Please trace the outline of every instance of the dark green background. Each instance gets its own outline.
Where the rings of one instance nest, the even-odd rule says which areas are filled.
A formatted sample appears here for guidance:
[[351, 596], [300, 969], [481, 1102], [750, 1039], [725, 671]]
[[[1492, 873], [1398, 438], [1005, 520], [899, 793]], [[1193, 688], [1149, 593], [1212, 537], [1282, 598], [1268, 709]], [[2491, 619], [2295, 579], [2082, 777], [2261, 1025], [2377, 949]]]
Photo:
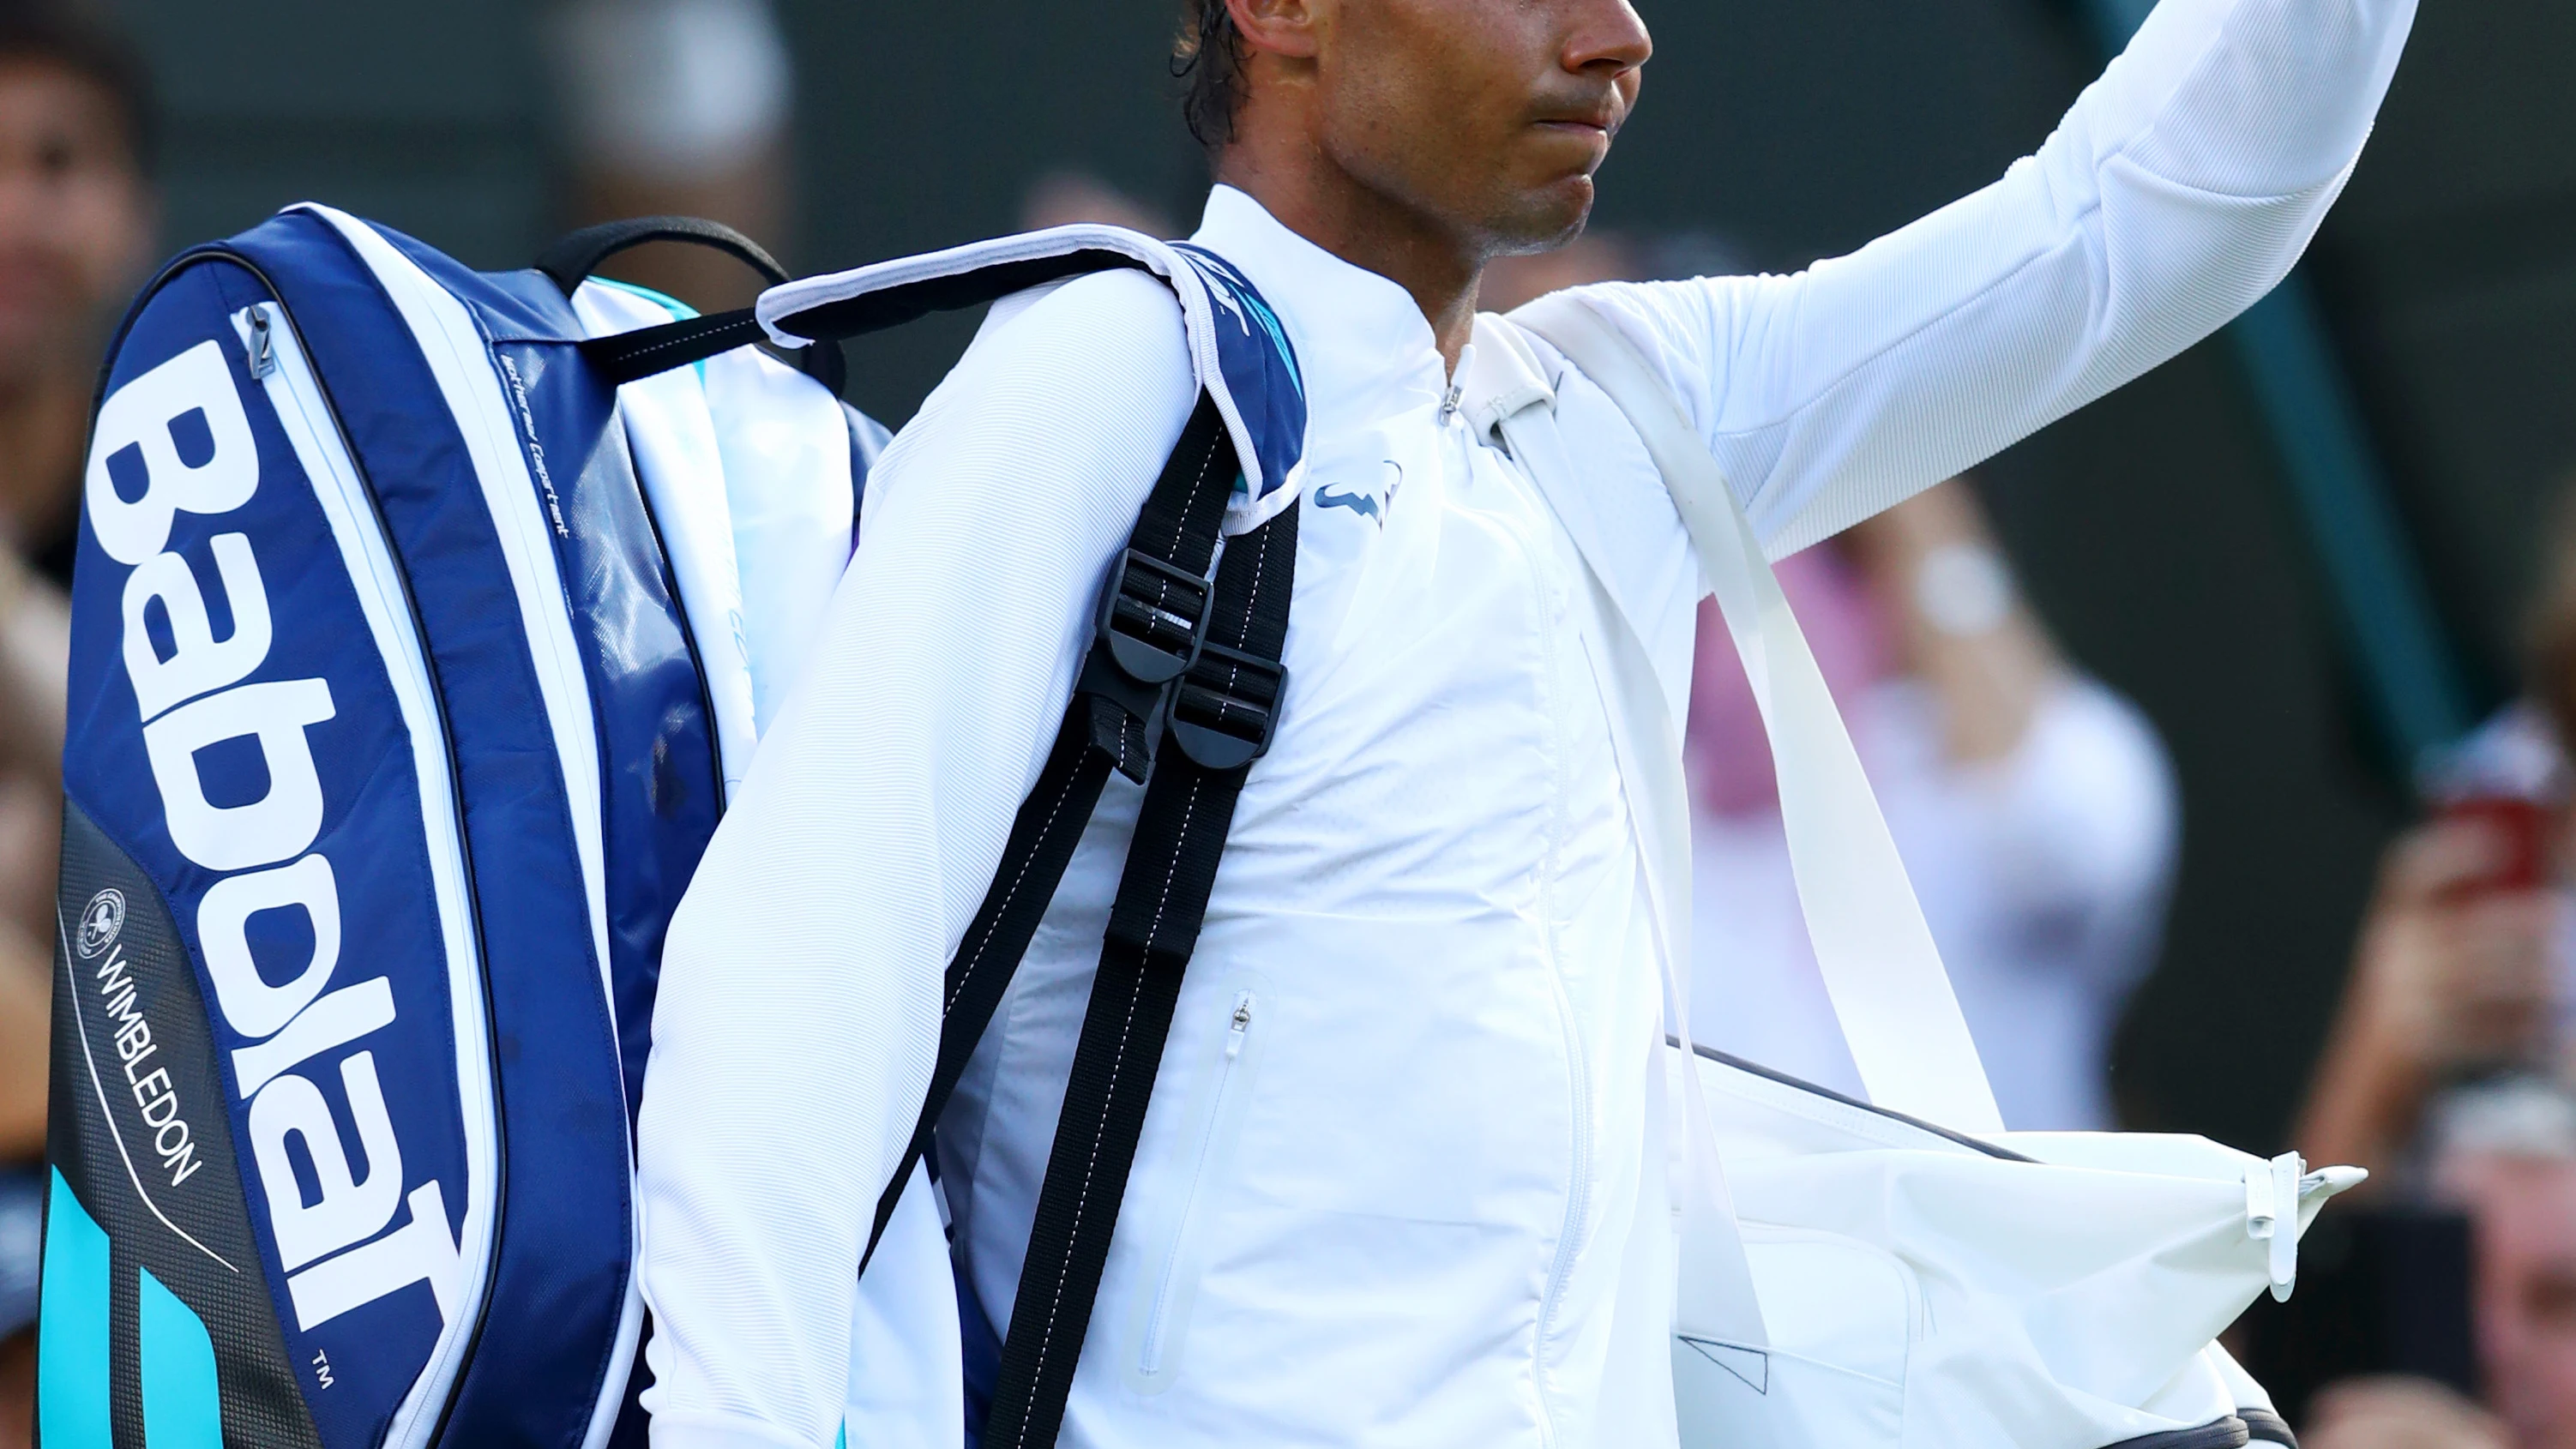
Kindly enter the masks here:
[[[2123, 1032], [2115, 1083], [2136, 1125], [2189, 1127], [2268, 1151], [2280, 1136], [2331, 1002], [2379, 845], [2408, 808], [2361, 720], [2304, 547], [2226, 349], [2207, 345], [1990, 464], [1983, 485], [2032, 592], [2072, 654], [2147, 707], [2177, 755], [2186, 797], [2184, 873], [2164, 963]], [[2313, 266], [2455, 637], [2491, 700], [2511, 683], [2517, 626], [2553, 481], [2576, 463], [2576, 86], [2576, 11], [2559, 0], [2433, 0], [2368, 158], [2319, 245]], [[2050, 0], [1643, 0], [1659, 42], [1643, 107], [1606, 174], [1602, 221], [1624, 229], [1716, 232], [1771, 269], [1844, 250], [1986, 181], [2038, 142], [2095, 68], [2081, 29]], [[397, 7], [336, 0], [123, 0], [168, 92], [168, 240], [174, 245], [240, 228], [282, 202], [313, 196], [377, 217], [485, 266], [522, 263], [550, 230], [560, 168], [533, 6], [491, 0]], [[781, 247], [801, 269], [835, 268], [1008, 230], [1023, 186], [1056, 166], [1084, 167], [1187, 217], [1204, 173], [1177, 121], [1164, 57], [1173, 9], [1157, 0], [933, 6], [787, 0], [782, 10], [801, 73], [797, 129], [802, 225]], [[854, 356], [854, 397], [898, 421], [956, 352], [964, 323], [873, 342]]]

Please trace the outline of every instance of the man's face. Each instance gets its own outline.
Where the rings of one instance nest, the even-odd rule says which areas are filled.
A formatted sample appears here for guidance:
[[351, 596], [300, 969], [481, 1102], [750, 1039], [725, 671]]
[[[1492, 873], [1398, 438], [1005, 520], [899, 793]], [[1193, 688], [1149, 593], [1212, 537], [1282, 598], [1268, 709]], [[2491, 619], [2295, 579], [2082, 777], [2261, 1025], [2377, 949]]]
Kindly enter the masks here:
[[1595, 199], [1594, 175], [1637, 97], [1651, 40], [1627, 0], [1317, 0], [1314, 80], [1321, 144], [1340, 168], [1371, 189], [1434, 221], [1486, 254], [1541, 250], [1579, 232]]
[[145, 260], [152, 230], [151, 206], [114, 101], [98, 85], [76, 73], [41, 59], [0, 59], [0, 377], [22, 370], [45, 351], [79, 344], [83, 330], [101, 310], [121, 300]]

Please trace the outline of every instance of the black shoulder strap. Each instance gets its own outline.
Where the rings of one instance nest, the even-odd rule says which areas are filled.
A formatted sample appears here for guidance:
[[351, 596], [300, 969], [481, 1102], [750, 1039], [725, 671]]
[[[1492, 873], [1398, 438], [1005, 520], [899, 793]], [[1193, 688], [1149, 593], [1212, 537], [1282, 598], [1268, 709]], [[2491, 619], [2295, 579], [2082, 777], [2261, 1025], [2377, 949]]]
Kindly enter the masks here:
[[1298, 512], [1295, 507], [1228, 545], [1220, 568], [1207, 640], [1172, 700], [1169, 749], [1152, 773], [1112, 912], [1035, 1216], [982, 1439], [983, 1449], [1050, 1449], [1056, 1441], [1185, 971], [1199, 935], [1236, 803], [1253, 761], [1268, 743], [1286, 681], [1282, 658], [1294, 575]]
[[941, 1043], [928, 1093], [904, 1160], [879, 1199], [868, 1250], [872, 1252], [932, 1138], [932, 1131], [1000, 1001], [1073, 855], [1112, 769], [1144, 780], [1169, 696], [1208, 643], [1210, 591], [1207, 579], [1238, 467], [1231, 437], [1211, 398], [1203, 395], [1143, 509], [1096, 616], [1094, 639], [1048, 761], [1017, 816], [999, 868], [947, 971]]
[[[794, 318], [800, 334], [814, 339], [807, 353], [838, 355], [836, 342], [886, 330], [935, 312], [977, 306], [1056, 279], [1142, 264], [1132, 256], [1108, 250], [1083, 250], [1063, 254], [1009, 262], [889, 287], [809, 309]], [[593, 339], [581, 345], [586, 360], [615, 386], [693, 363], [745, 345], [769, 340], [753, 309], [744, 308]]]

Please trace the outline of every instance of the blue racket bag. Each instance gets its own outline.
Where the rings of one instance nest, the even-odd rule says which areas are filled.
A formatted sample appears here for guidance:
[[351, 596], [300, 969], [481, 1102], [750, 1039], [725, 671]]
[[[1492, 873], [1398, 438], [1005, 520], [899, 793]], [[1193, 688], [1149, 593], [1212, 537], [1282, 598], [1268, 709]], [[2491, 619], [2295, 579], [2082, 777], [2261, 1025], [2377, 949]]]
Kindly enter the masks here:
[[[776, 630], [744, 612], [744, 574], [830, 585], [848, 555], [858, 490], [881, 432], [840, 405], [831, 349], [804, 354], [815, 379], [723, 337], [684, 350], [696, 413], [642, 415], [629, 383], [657, 369], [584, 349], [600, 334], [691, 315], [668, 300], [583, 279], [605, 253], [646, 238], [705, 239], [785, 279], [758, 249], [719, 228], [667, 219], [585, 233], [529, 271], [481, 275], [398, 233], [311, 205], [171, 262], [131, 310], [105, 369], [88, 467], [74, 601], [39, 1373], [40, 1435], [50, 1449], [639, 1443], [632, 1137], [663, 935], [752, 735], [753, 664]], [[752, 571], [721, 534], [763, 486], [767, 546], [792, 533], [796, 567]], [[729, 442], [725, 411], [757, 407], [788, 455], [761, 460]], [[688, 549], [666, 548], [673, 513], [691, 514]], [[766, 607], [817, 615], [814, 596]]]

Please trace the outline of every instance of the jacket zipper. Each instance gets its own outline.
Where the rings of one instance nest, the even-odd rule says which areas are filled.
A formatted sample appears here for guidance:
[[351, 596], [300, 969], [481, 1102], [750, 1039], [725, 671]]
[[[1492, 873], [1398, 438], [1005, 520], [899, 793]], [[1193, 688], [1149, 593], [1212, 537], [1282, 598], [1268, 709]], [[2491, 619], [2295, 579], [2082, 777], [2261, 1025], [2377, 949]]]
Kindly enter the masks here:
[[[1553, 1400], [1545, 1384], [1544, 1345], [1552, 1330], [1583, 1239], [1592, 1184], [1591, 1102], [1587, 1052], [1558, 957], [1554, 911], [1549, 902], [1563, 836], [1566, 792], [1563, 705], [1563, 657], [1558, 645], [1556, 612], [1541, 574], [1539, 548], [1516, 528], [1510, 534], [1527, 561], [1537, 606], [1555, 760], [1554, 804], [1547, 853], [1542, 864], [1541, 907], [1551, 999], [1560, 1021], [1569, 1077], [1572, 1144], [1566, 1210], [1541, 1301], [1532, 1348], [1533, 1385], [1540, 1405], [1543, 1439], [1552, 1444], [1558, 1440]], [[1476, 443], [1468, 434], [1456, 402], [1461, 390], [1453, 384], [1441, 414], [1444, 433], [1458, 443], [1462, 482], [1470, 475]], [[1535, 490], [1535, 484], [1515, 460], [1505, 463]]]
[[1175, 1218], [1151, 1314], [1140, 1342], [1137, 1366], [1139, 1373], [1149, 1379], [1162, 1371], [1166, 1340], [1189, 1238], [1189, 1226], [1199, 1192], [1216, 1152], [1228, 1111], [1228, 1100], [1253, 1024], [1257, 997], [1249, 989], [1239, 991], [1234, 998], [1205, 1125], [1191, 1169], [1189, 1183]]

